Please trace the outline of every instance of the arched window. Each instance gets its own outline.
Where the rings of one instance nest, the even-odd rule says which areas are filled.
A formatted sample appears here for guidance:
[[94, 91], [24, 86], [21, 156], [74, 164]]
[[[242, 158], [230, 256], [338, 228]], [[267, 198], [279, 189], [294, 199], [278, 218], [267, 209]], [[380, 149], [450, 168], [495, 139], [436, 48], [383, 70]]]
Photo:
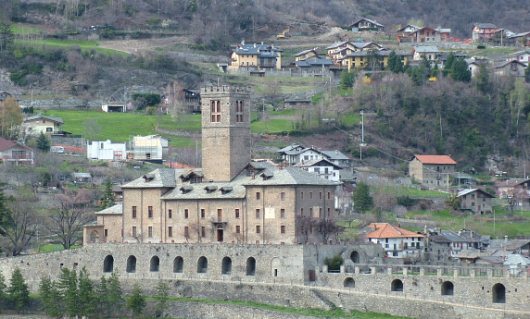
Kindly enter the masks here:
[[355, 286], [355, 282], [353, 278], [349, 277], [345, 279], [343, 285], [345, 286], [343, 287], [350, 288], [354, 288]]
[[182, 257], [181, 256], [177, 256], [174, 260], [173, 265], [173, 272], [176, 273], [182, 273], [183, 271], [184, 262]]
[[114, 259], [112, 255], [107, 255], [104, 260], [103, 268], [103, 272], [105, 273], [109, 273], [113, 272], [113, 267]]
[[202, 256], [198, 259], [197, 266], [197, 273], [207, 273], [208, 265], [208, 261], [206, 257]]
[[441, 290], [441, 294], [446, 296], [451, 295], [451, 296], [454, 295], [454, 284], [450, 281], [446, 281], [442, 283]]
[[222, 260], [222, 273], [223, 275], [227, 275], [231, 274], [232, 266], [232, 261], [230, 257], [224, 257]]
[[250, 257], [247, 259], [246, 266], [246, 275], [249, 276], [254, 276], [256, 271], [256, 261], [254, 257]]
[[136, 261], [137, 261], [135, 256], [132, 255], [128, 257], [127, 261], [126, 272], [129, 273], [135, 273], [136, 271]]
[[350, 259], [355, 263], [359, 263], [360, 259], [359, 253], [356, 251], [352, 251], [351, 256], [350, 254]]
[[150, 272], [157, 272], [159, 271], [160, 261], [158, 256], [153, 256], [150, 261]]
[[403, 282], [401, 280], [397, 279], [396, 279], [392, 281], [391, 286], [391, 291], [402, 292], [403, 292]]
[[492, 302], [495, 303], [506, 303], [506, 289], [504, 285], [500, 283], [496, 283], [492, 288]]

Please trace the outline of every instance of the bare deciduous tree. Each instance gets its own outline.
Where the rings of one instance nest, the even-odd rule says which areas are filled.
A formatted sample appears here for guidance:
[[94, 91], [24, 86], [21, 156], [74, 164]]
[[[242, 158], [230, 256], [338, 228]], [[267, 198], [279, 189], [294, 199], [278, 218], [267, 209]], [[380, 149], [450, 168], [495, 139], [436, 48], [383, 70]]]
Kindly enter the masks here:
[[24, 192], [23, 195], [16, 198], [12, 197], [7, 198], [3, 206], [2, 221], [0, 224], [0, 235], [5, 238], [4, 247], [8, 255], [17, 256], [28, 247], [31, 241], [36, 234], [37, 224], [38, 224], [37, 219], [34, 213], [34, 208], [32, 204], [36, 200], [30, 196], [32, 196], [32, 192]]

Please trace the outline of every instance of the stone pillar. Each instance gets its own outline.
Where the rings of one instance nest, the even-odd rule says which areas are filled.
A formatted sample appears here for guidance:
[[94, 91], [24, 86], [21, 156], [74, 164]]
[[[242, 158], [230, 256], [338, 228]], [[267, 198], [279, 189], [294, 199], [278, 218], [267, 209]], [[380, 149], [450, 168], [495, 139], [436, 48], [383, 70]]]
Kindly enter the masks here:
[[360, 274], [360, 267], [359, 266], [355, 266], [354, 271], [355, 274]]
[[407, 277], [408, 273], [408, 268], [403, 268], [403, 276], [406, 277]]
[[424, 276], [425, 274], [425, 270], [422, 266], [419, 271], [419, 276]]
[[344, 265], [341, 265], [340, 267], [340, 271], [341, 275], [343, 273], [345, 273], [345, 269]]
[[387, 273], [388, 275], [392, 275], [392, 267], [388, 267], [387, 269]]

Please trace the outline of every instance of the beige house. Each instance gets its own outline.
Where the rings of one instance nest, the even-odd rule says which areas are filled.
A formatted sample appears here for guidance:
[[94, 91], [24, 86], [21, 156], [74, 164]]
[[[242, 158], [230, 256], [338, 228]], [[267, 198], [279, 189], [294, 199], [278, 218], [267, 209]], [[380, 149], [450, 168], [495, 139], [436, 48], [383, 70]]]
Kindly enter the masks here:
[[202, 169], [157, 169], [146, 175], [123, 185], [123, 203], [113, 209], [96, 213], [98, 219], [96, 225], [86, 226], [84, 242], [89, 243], [113, 241], [130, 243], [134, 242], [151, 243], [217, 243], [289, 244], [308, 243], [327, 243], [334, 238], [329, 230], [334, 218], [335, 190], [339, 183], [326, 180], [296, 167], [277, 167], [269, 162], [255, 162], [250, 160], [250, 114], [249, 91], [245, 89], [225, 86], [202, 88]]
[[314, 48], [310, 49], [304, 50], [294, 55], [295, 59], [295, 63], [297, 61], [304, 61], [311, 58], [318, 58], [319, 56], [318, 51], [317, 53], [318, 48]]
[[56, 133], [60, 132], [60, 127], [64, 124], [63, 120], [60, 118], [42, 115], [37, 115], [35, 116], [27, 117], [22, 124], [23, 131], [26, 136], [37, 136], [41, 133], [50, 135]]
[[469, 210], [474, 213], [481, 214], [490, 213], [493, 211], [492, 204], [492, 199], [494, 196], [480, 189], [466, 189], [458, 192], [457, 196], [460, 200], [460, 210]]
[[454, 175], [456, 163], [449, 155], [415, 155], [413, 159], [409, 163], [409, 176], [414, 180], [431, 189], [448, 189], [451, 184], [451, 176]]
[[229, 69], [250, 69], [263, 70], [272, 69], [281, 70], [282, 66], [282, 58], [281, 49], [272, 45], [260, 44], [252, 43], [254, 44], [248, 44], [242, 43], [232, 52], [230, 66], [229, 64]]

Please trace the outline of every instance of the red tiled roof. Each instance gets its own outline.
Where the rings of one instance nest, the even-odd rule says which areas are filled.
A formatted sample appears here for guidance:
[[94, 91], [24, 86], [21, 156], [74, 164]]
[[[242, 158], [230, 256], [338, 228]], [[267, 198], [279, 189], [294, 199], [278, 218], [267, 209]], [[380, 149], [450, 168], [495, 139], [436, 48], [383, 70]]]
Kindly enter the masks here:
[[456, 161], [453, 159], [448, 155], [415, 155], [415, 159], [416, 158], [423, 164], [431, 164], [450, 165], [456, 165]]
[[367, 237], [376, 239], [385, 238], [409, 238], [414, 237], [423, 238], [424, 236], [420, 234], [400, 228], [387, 223], [372, 223], [367, 227], [375, 230], [367, 234]]
[[0, 138], [0, 151], [4, 151], [12, 148], [16, 146], [17, 147], [22, 148], [29, 149], [29, 147], [22, 145], [19, 144], [13, 141], [2, 138]]

